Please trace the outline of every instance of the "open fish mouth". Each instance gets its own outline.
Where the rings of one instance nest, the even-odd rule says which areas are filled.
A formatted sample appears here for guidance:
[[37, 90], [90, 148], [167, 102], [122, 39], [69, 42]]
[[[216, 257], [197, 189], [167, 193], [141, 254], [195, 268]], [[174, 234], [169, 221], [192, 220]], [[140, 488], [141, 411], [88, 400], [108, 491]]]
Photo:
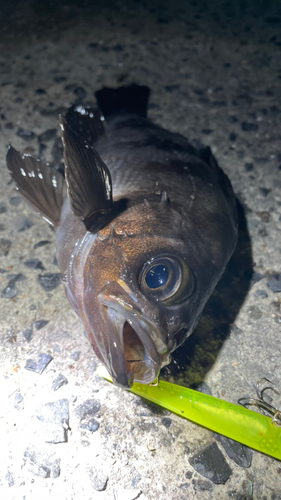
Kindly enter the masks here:
[[166, 344], [163, 341], [159, 329], [152, 323], [148, 320], [143, 318], [139, 310], [135, 309], [121, 301], [100, 295], [99, 299], [102, 303], [103, 311], [106, 320], [109, 342], [109, 350], [107, 364], [108, 368], [115, 383], [123, 388], [128, 389], [136, 382], [147, 384], [152, 383], [157, 377], [161, 368], [170, 362], [169, 355]]

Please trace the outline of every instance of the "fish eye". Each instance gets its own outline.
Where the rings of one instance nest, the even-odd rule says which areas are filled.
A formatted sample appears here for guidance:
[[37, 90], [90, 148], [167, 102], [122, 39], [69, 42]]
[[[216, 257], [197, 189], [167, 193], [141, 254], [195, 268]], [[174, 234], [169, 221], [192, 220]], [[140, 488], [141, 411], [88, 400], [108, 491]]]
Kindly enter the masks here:
[[172, 256], [160, 256], [148, 262], [144, 265], [140, 273], [140, 287], [143, 293], [156, 299], [161, 301], [166, 305], [174, 305], [184, 301], [193, 293], [195, 282], [194, 277], [188, 265], [180, 258]]

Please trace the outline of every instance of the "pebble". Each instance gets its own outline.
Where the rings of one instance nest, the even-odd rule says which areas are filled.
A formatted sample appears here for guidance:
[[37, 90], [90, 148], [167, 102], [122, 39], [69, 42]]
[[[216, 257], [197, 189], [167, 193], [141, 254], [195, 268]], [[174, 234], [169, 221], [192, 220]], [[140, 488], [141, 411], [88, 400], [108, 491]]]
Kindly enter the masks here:
[[252, 458], [253, 453], [251, 449], [238, 442], [219, 434], [215, 434], [215, 438], [223, 447], [227, 454], [235, 463], [241, 467], [249, 468], [251, 466]]
[[77, 406], [75, 410], [75, 415], [81, 420], [83, 420], [88, 417], [91, 416], [95, 415], [99, 410], [101, 405], [100, 405], [99, 401], [93, 399], [89, 399], [82, 403], [83, 404]]
[[17, 296], [18, 292], [18, 291], [15, 284], [16, 284], [17, 281], [22, 281], [26, 279], [25, 276], [20, 273], [16, 275], [9, 275], [10, 279], [7, 285], [3, 290], [1, 294], [1, 297], [11, 299]]
[[32, 221], [25, 217], [20, 217], [17, 222], [16, 225], [17, 231], [20, 232], [26, 231], [28, 229], [34, 225], [34, 224]]
[[11, 241], [3, 238], [0, 238], [0, 256], [7, 256], [11, 247], [12, 243]]
[[8, 202], [13, 206], [17, 206], [22, 202], [22, 198], [18, 196], [14, 196], [16, 197], [11, 197], [10, 201]]
[[63, 386], [69, 383], [68, 382], [67, 378], [62, 374], [59, 374], [57, 378], [53, 380], [52, 385], [52, 390], [55, 391], [62, 387]]
[[36, 249], [42, 246], [46, 246], [44, 245], [49, 244], [52, 242], [48, 240], [43, 240], [35, 244], [33, 248]]
[[23, 336], [27, 341], [28, 342], [32, 339], [33, 335], [33, 323], [32, 325], [26, 328], [22, 333]]
[[48, 443], [58, 444], [59, 443], [67, 442], [68, 438], [69, 420], [69, 403], [67, 399], [62, 399], [57, 401], [43, 405], [40, 408], [37, 413], [37, 417], [43, 425], [42, 432], [43, 437], [45, 442]]
[[37, 258], [33, 258], [26, 261], [24, 263], [28, 268], [35, 269], [45, 270], [45, 269], [41, 261]]
[[260, 273], [254, 271], [251, 277], [250, 283], [249, 285], [249, 289], [251, 289], [254, 285], [256, 283], [260, 281], [263, 277], [264, 276]]
[[46, 326], [49, 322], [49, 320], [38, 320], [34, 321], [34, 323], [36, 330], [39, 330]]
[[21, 393], [19, 388], [14, 395], [14, 407], [15, 409], [20, 410], [24, 409], [24, 399]]
[[46, 130], [44, 133], [43, 133], [38, 136], [38, 141], [42, 143], [43, 142], [47, 142], [55, 138], [57, 134], [57, 129], [55, 128], [51, 129]]
[[86, 429], [93, 433], [94, 432], [95, 432], [99, 429], [100, 425], [98, 421], [96, 419], [92, 418], [86, 423], [88, 424], [81, 424], [80, 428]]
[[277, 292], [281, 292], [281, 273], [279, 274], [277, 274], [273, 277], [267, 282], [267, 286], [272, 292], [277, 293]]
[[50, 477], [54, 479], [59, 477], [61, 472], [60, 463], [60, 459], [56, 459], [54, 455], [49, 455], [36, 449], [33, 447], [29, 447], [24, 454], [24, 458], [27, 459], [27, 467], [29, 472], [35, 476], [46, 478], [50, 478]]
[[17, 132], [17, 135], [22, 138], [22, 139], [26, 141], [30, 141], [34, 139], [35, 138], [35, 134], [31, 131], [23, 129], [24, 128], [19, 128]]
[[172, 420], [170, 418], [166, 417], [163, 417], [161, 421], [163, 425], [167, 428], [169, 428], [171, 426]]
[[91, 484], [94, 490], [99, 491], [104, 491], [106, 488], [109, 477], [104, 473], [102, 469], [98, 469], [94, 467], [89, 467], [88, 472]]
[[254, 296], [257, 297], [261, 297], [263, 300], [263, 298], [267, 298], [268, 296], [267, 292], [264, 290], [259, 289], [255, 292]]
[[75, 351], [74, 353], [70, 355], [70, 358], [74, 360], [74, 361], [78, 361], [80, 357], [81, 353], [81, 351]]
[[41, 286], [48, 292], [54, 289], [61, 284], [61, 274], [59, 273], [46, 273], [46, 274], [38, 276], [38, 280]]
[[0, 202], [0, 214], [5, 213], [7, 211], [6, 204], [2, 202]]
[[247, 122], [242, 122], [241, 125], [242, 130], [248, 132], [254, 132], [258, 130], [259, 128], [258, 124]]
[[199, 473], [211, 481], [216, 484], [224, 484], [228, 480], [232, 473], [231, 469], [227, 463], [222, 453], [219, 449], [216, 443], [214, 442], [201, 451], [193, 455], [189, 460], [190, 465]]
[[25, 365], [25, 369], [35, 372], [41, 375], [50, 362], [52, 361], [53, 357], [50, 355], [45, 353], [41, 353], [38, 357], [38, 361], [37, 361], [30, 359], [27, 360]]

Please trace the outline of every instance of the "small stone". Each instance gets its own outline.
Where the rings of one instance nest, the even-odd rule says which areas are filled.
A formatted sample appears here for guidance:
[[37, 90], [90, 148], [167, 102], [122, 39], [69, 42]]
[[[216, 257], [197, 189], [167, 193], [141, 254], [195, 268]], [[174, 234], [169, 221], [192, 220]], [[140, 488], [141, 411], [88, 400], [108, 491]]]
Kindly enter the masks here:
[[49, 322], [49, 320], [38, 320], [34, 321], [34, 323], [36, 330], [39, 330], [46, 326]]
[[91, 484], [94, 490], [99, 491], [104, 491], [106, 488], [107, 483], [109, 478], [108, 477], [103, 471], [102, 469], [98, 469], [94, 467], [89, 467], [88, 472]]
[[81, 428], [87, 429], [88, 430], [93, 433], [94, 432], [95, 432], [99, 429], [100, 425], [98, 421], [96, 419], [92, 418], [86, 423], [88, 424], [81, 424]]
[[26, 261], [24, 263], [28, 268], [35, 269], [45, 270], [45, 269], [41, 261], [37, 258], [33, 258]]
[[69, 403], [67, 399], [62, 399], [57, 401], [43, 405], [40, 408], [37, 414], [37, 418], [44, 424], [44, 428], [42, 430], [44, 437], [45, 442], [50, 443], [56, 444], [64, 442], [67, 442], [68, 437], [69, 419]]
[[13, 486], [15, 483], [15, 481], [13, 476], [11, 472], [9, 470], [5, 476], [5, 478], [7, 482], [9, 487]]
[[54, 289], [61, 284], [61, 274], [59, 273], [46, 273], [46, 274], [38, 276], [38, 280], [41, 286], [48, 292]]
[[256, 291], [254, 295], [255, 297], [259, 297], [263, 299], [263, 298], [267, 298], [268, 296], [267, 292], [264, 290], [259, 289], [259, 290]]
[[15, 285], [15, 283], [18, 281], [22, 281], [26, 279], [25, 276], [20, 273], [16, 275], [9, 275], [10, 279], [7, 286], [6, 287], [2, 292], [1, 295], [2, 298], [6, 298], [11, 299], [18, 295], [18, 291]]
[[253, 163], [245, 163], [244, 167], [247, 172], [253, 171], [254, 167]]
[[259, 128], [258, 124], [247, 122], [242, 122], [241, 125], [242, 130], [248, 132], [254, 132], [258, 130]]
[[70, 358], [74, 360], [74, 361], [78, 361], [80, 357], [81, 351], [75, 351], [74, 353], [70, 355]]
[[281, 292], [281, 273], [279, 274], [277, 274], [273, 277], [267, 282], [267, 286], [272, 292], [276, 293]]
[[83, 420], [88, 417], [94, 415], [99, 411], [100, 407], [100, 402], [93, 399], [88, 399], [82, 404], [77, 406], [75, 410], [75, 415], [81, 420]]
[[17, 206], [22, 202], [22, 198], [17, 196], [11, 198], [9, 203], [13, 206]]
[[247, 468], [251, 466], [252, 457], [253, 453], [251, 449], [238, 442], [219, 434], [215, 434], [215, 439], [221, 443], [227, 454], [235, 463], [241, 467]]
[[210, 135], [213, 131], [212, 129], [203, 129], [202, 128], [201, 133], [205, 135]]
[[32, 221], [25, 217], [20, 217], [17, 222], [16, 225], [16, 229], [17, 227], [18, 232], [22, 232], [25, 231], [34, 225], [34, 224]]
[[192, 456], [189, 460], [190, 465], [199, 473], [216, 484], [224, 484], [228, 480], [232, 473], [232, 471], [218, 447], [216, 443], [212, 443], [212, 444], [206, 447], [206, 448]]
[[170, 418], [166, 417], [165, 417], [161, 419], [162, 424], [167, 428], [169, 428], [171, 426], [172, 420]]
[[33, 323], [32, 325], [26, 328], [22, 333], [23, 336], [27, 341], [28, 342], [32, 339], [33, 335]]
[[254, 284], [260, 281], [263, 277], [263, 275], [262, 274], [255, 271], [254, 271], [251, 277], [251, 280], [249, 286], [250, 290], [254, 285]]
[[30, 141], [34, 139], [35, 138], [35, 134], [31, 131], [26, 130], [22, 128], [19, 128], [17, 132], [17, 135], [26, 141]]
[[18, 292], [17, 288], [16, 287], [15, 282], [14, 280], [10, 280], [7, 286], [3, 289], [1, 293], [1, 297], [4, 298], [11, 299], [17, 296]]
[[5, 213], [7, 211], [6, 204], [2, 202], [0, 202], [0, 214]]
[[40, 88], [39, 88], [37, 89], [36, 89], [35, 93], [39, 95], [47, 94], [46, 93], [46, 91], [44, 89]]
[[54, 139], [56, 137], [57, 133], [57, 129], [55, 128], [51, 129], [46, 130], [44, 133], [43, 133], [38, 136], [38, 141], [42, 143], [45, 142], [47, 142]]
[[253, 305], [249, 307], [247, 313], [248, 311], [249, 318], [256, 321], [260, 319], [261, 318], [263, 314], [262, 312], [257, 306]]
[[27, 360], [25, 365], [25, 369], [35, 372], [41, 375], [50, 362], [51, 362], [53, 358], [50, 354], [40, 353], [38, 357], [38, 361], [37, 361], [30, 359]]
[[210, 491], [213, 489], [213, 485], [208, 481], [202, 480], [203, 479], [199, 479], [197, 480], [193, 480], [192, 483], [194, 487], [195, 491]]
[[63, 374], [59, 374], [57, 378], [53, 380], [52, 385], [52, 390], [55, 391], [56, 391], [63, 386], [67, 384], [68, 384], [68, 380], [66, 378]]
[[267, 197], [267, 196], [271, 191], [271, 189], [263, 188], [259, 188], [260, 193], [265, 197]]
[[7, 256], [11, 247], [12, 243], [11, 241], [6, 239], [0, 238], [0, 256]]
[[31, 447], [26, 450], [24, 454], [24, 458], [27, 459], [27, 467], [29, 472], [34, 475], [39, 477], [46, 478], [59, 478], [61, 470], [60, 467], [60, 459], [56, 459], [54, 455], [47, 455], [46, 453], [36, 449], [33, 447]]
[[33, 248], [36, 249], [40, 247], [47, 245], [45, 244], [49, 244], [52, 243], [48, 240], [43, 240], [41, 241], [36, 244], [35, 244]]
[[235, 325], [232, 325], [231, 329], [231, 333], [235, 336], [243, 334], [243, 330], [238, 327], [234, 324]]
[[18, 389], [15, 394], [14, 397], [14, 408], [18, 410], [22, 410], [24, 407], [23, 400], [24, 402], [23, 396], [21, 394], [19, 389]]
[[229, 138], [229, 140], [233, 142], [236, 141], [237, 137], [237, 134], [233, 133], [230, 133]]
[[270, 220], [270, 216], [269, 212], [265, 211], [259, 211], [257, 212], [256, 212], [258, 216], [264, 223], [268, 223]]

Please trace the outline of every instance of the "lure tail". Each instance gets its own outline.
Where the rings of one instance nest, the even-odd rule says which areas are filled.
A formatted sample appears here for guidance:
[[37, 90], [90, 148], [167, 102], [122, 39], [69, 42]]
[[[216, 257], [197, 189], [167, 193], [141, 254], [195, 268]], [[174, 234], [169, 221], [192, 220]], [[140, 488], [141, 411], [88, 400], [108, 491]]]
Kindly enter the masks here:
[[143, 117], [146, 117], [148, 100], [149, 99], [150, 89], [146, 86], [141, 86], [134, 84], [127, 87], [120, 87], [116, 89], [108, 88], [103, 88], [95, 93], [99, 106], [105, 118], [113, 115], [125, 113], [136, 114]]
[[60, 215], [65, 196], [65, 182], [63, 176], [56, 170], [39, 159], [28, 155], [21, 154], [9, 145], [7, 156], [7, 166], [12, 178], [15, 182], [20, 193], [36, 212], [39, 212], [42, 217], [53, 226], [58, 226], [60, 222]]

